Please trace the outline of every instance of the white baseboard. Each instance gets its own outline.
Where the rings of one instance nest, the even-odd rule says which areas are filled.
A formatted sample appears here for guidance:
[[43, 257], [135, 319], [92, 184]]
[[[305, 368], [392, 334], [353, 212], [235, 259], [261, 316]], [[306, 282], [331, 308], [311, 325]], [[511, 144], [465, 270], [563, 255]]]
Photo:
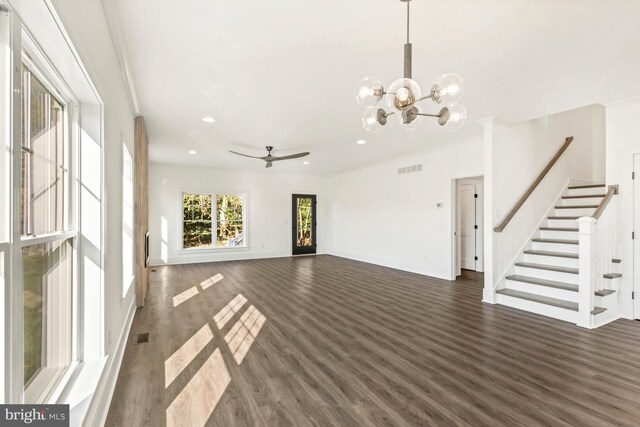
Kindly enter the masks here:
[[363, 262], [400, 270], [450, 281], [449, 273], [445, 272], [435, 272], [426, 265], [417, 264], [393, 259], [377, 257], [338, 250], [330, 250], [326, 252], [331, 255]]
[[[244, 260], [265, 259], [291, 257], [292, 255], [290, 251], [271, 251], [269, 252], [244, 252], [217, 254], [206, 253], [202, 254], [195, 254], [179, 255], [167, 258], [167, 260], [159, 258], [151, 258], [149, 262], [149, 266], [177, 265], [182, 264], [208, 263], [212, 262], [235, 261]], [[318, 250], [317, 255], [321, 255], [327, 252]]]
[[82, 425], [87, 427], [104, 426], [115, 388], [123, 357], [132, 323], [136, 309], [135, 298], [132, 298], [125, 323], [122, 329], [118, 340], [118, 344], [113, 354], [108, 357], [107, 365], [103, 372], [95, 392], [88, 407], [87, 413]]

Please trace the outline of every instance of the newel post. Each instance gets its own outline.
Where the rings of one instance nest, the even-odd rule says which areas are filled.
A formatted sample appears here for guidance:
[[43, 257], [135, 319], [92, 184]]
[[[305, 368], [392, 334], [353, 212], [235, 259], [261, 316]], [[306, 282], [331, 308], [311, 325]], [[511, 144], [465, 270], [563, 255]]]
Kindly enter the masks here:
[[595, 306], [595, 281], [596, 283], [595, 270], [592, 266], [595, 260], [595, 243], [594, 238], [596, 219], [592, 217], [582, 217], [578, 219], [579, 227], [579, 298], [578, 302], [579, 306], [578, 321], [576, 325], [587, 328], [592, 328], [592, 312]]

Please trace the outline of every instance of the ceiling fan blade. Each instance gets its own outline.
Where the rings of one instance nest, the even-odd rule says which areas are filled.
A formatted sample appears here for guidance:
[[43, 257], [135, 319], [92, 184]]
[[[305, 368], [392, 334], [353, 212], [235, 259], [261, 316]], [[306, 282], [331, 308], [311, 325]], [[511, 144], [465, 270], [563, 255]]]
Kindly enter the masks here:
[[271, 160], [272, 161], [286, 160], [299, 158], [307, 156], [311, 153], [308, 152], [302, 152], [304, 153], [299, 153], [286, 156], [276, 157], [272, 157]]
[[262, 157], [260, 157], [248, 155], [241, 153], [233, 151], [230, 150], [229, 152], [234, 154], [246, 157], [257, 159], [265, 159]]

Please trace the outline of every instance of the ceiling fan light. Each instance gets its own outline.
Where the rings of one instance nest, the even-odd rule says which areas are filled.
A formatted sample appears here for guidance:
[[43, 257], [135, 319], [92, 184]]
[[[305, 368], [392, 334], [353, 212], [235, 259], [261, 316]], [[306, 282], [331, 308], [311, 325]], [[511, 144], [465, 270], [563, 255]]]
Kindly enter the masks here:
[[467, 119], [467, 110], [463, 105], [457, 104], [452, 106], [443, 108], [440, 113], [441, 117], [440, 116], [439, 123], [445, 131], [457, 131], [463, 127]]
[[373, 133], [379, 132], [382, 128], [387, 122], [387, 114], [383, 109], [375, 107], [368, 107], [364, 112], [361, 117], [363, 128], [367, 131]]
[[465, 91], [465, 83], [463, 78], [459, 75], [455, 73], [446, 73], [439, 77], [431, 89], [431, 94], [433, 101], [439, 104], [443, 104], [445, 106], [451, 106], [457, 103], [462, 97]]
[[414, 106], [415, 102], [421, 98], [421, 90], [418, 84], [414, 80], [406, 78], [402, 78], [393, 82], [388, 89], [387, 98], [387, 103], [392, 110], [398, 113], [409, 110]]
[[382, 83], [377, 79], [373, 77], [366, 77], [359, 81], [356, 87], [354, 95], [358, 104], [364, 107], [370, 107], [376, 105], [384, 97], [384, 89]]

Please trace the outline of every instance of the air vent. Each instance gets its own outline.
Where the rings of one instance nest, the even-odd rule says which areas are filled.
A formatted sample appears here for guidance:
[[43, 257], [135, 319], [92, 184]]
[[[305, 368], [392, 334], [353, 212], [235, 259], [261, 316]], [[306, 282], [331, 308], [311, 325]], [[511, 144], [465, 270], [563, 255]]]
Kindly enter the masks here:
[[147, 343], [149, 342], [150, 334], [150, 333], [146, 332], [148, 333], [143, 333], [138, 335], [136, 344]]
[[422, 171], [422, 164], [419, 164], [415, 165], [404, 167], [398, 169], [398, 173], [399, 175], [411, 173], [420, 172]]

